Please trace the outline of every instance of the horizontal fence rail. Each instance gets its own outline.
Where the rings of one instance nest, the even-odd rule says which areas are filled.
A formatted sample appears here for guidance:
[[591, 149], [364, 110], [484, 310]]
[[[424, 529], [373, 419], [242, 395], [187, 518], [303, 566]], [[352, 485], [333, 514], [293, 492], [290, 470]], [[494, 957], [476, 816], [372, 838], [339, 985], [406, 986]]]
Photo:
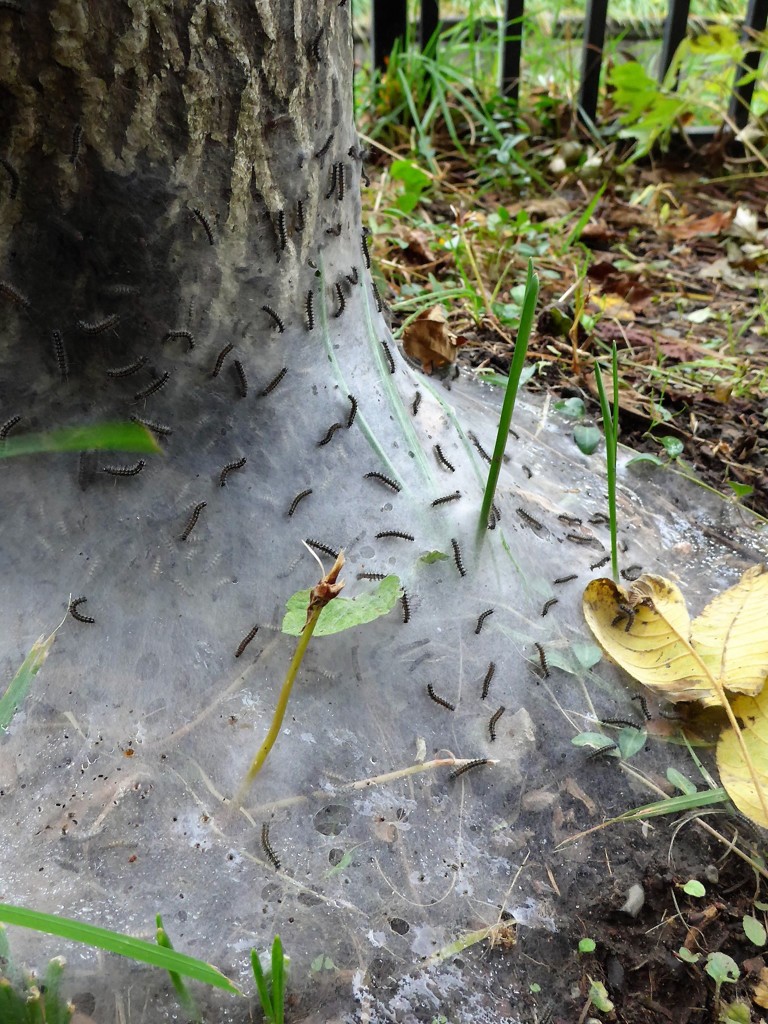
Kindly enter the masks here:
[[[596, 123], [608, 14], [608, 0], [587, 0], [583, 36], [581, 71], [577, 114], [580, 122], [588, 127]], [[756, 35], [765, 31], [768, 20], [768, 0], [749, 0], [741, 34], [744, 51], [742, 60], [734, 70], [734, 85], [728, 112], [729, 121], [738, 131], [747, 125], [755, 86], [754, 73], [758, 70], [762, 54], [754, 42]], [[503, 49], [499, 72], [499, 90], [513, 101], [518, 100], [523, 41], [524, 0], [505, 0]], [[372, 0], [372, 53], [375, 66], [382, 70], [397, 40], [406, 41], [408, 19], [407, 0]], [[670, 0], [664, 25], [658, 73], [659, 82], [663, 80], [670, 68], [676, 51], [686, 37], [691, 0]], [[441, 26], [438, 0], [421, 0], [417, 39], [422, 52], [436, 52]], [[703, 141], [714, 136], [718, 129], [694, 130], [695, 137]]]

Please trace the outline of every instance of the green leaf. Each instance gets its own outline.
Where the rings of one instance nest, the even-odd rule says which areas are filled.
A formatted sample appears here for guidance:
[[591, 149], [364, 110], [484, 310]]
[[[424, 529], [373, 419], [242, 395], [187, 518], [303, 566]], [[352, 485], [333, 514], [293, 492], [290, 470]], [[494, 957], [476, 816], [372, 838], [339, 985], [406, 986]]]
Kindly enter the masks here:
[[580, 397], [570, 397], [565, 399], [554, 402], [554, 409], [569, 418], [578, 419], [585, 415], [585, 403]]
[[578, 952], [584, 954], [589, 954], [594, 952], [596, 948], [596, 943], [594, 939], [587, 937], [580, 939], [578, 946]]
[[[322, 610], [314, 631], [315, 637], [332, 635], [369, 622], [389, 613], [399, 598], [401, 590], [400, 579], [395, 575], [389, 575], [379, 583], [373, 592], [358, 595], [353, 598], [336, 597]], [[282, 631], [289, 635], [298, 636], [302, 633], [307, 617], [307, 611], [311, 590], [303, 590], [291, 596], [286, 605], [287, 609], [282, 625]]]
[[274, 1024], [274, 1012], [268, 984], [260, 961], [259, 955], [256, 949], [251, 949], [251, 964], [258, 995], [265, 1018]]
[[673, 436], [665, 436], [658, 439], [660, 443], [665, 450], [670, 459], [676, 459], [684, 452], [684, 445], [681, 440]]
[[630, 758], [644, 748], [647, 738], [647, 734], [645, 729], [636, 729], [628, 727], [621, 729], [616, 740], [618, 746], [622, 756], [626, 760]]
[[696, 793], [697, 789], [694, 783], [689, 780], [673, 767], [667, 767], [666, 777], [670, 783], [686, 795], [691, 795]]
[[751, 915], [744, 915], [743, 920], [743, 926], [745, 934], [749, 941], [758, 946], [764, 946], [767, 939], [765, 927], [758, 919]]
[[409, 191], [422, 191], [430, 186], [431, 180], [430, 176], [414, 162], [409, 160], [396, 160], [391, 163], [389, 170], [390, 177], [395, 180], [403, 182], [408, 187]]
[[609, 997], [606, 989], [602, 982], [590, 978], [590, 988], [588, 996], [594, 1006], [600, 1011], [606, 1013], [610, 1012], [614, 1009], [614, 1005]]
[[600, 430], [595, 425], [578, 425], [574, 427], [573, 436], [575, 442], [578, 448], [586, 455], [591, 455], [598, 447], [602, 438]]
[[603, 734], [596, 732], [582, 732], [572, 737], [571, 742], [574, 746], [581, 747], [591, 747], [597, 749], [602, 749], [606, 747], [612, 747], [613, 741]]
[[426, 564], [431, 564], [437, 561], [447, 560], [449, 556], [445, 552], [438, 550], [433, 550], [423, 554], [418, 559]]
[[695, 898], [703, 898], [706, 894], [705, 886], [699, 881], [695, 879], [689, 879], [682, 888], [684, 892], [688, 895]]
[[55, 637], [55, 632], [46, 638], [42, 636], [36, 641], [0, 700], [0, 731], [6, 731], [16, 712], [23, 702], [30, 688], [32, 681], [39, 671], [47, 658]]
[[140, 424], [129, 423], [108, 423], [86, 426], [70, 427], [44, 432], [18, 435], [7, 438], [0, 450], [0, 458], [48, 452], [78, 452], [88, 450], [109, 450], [152, 454], [163, 451], [148, 429]]
[[240, 990], [216, 968], [201, 960], [172, 950], [159, 947], [152, 943], [74, 920], [7, 904], [0, 903], [0, 921], [82, 943], [169, 971], [175, 972], [240, 996]]
[[710, 952], [707, 957], [706, 972], [719, 986], [725, 982], [734, 983], [738, 980], [740, 973], [739, 968], [735, 961], [729, 956], [720, 952]]
[[751, 485], [728, 480], [728, 485], [739, 499], [740, 498], [747, 497], [753, 494], [755, 488]]
[[660, 466], [664, 465], [664, 460], [655, 454], [647, 453], [640, 453], [627, 461], [626, 465], [629, 467], [644, 463], [649, 463], [653, 465]]
[[602, 650], [596, 645], [588, 642], [578, 641], [571, 644], [571, 651], [582, 668], [588, 669], [599, 663], [602, 658]]
[[698, 953], [693, 953], [685, 947], [681, 946], [677, 953], [678, 957], [685, 962], [692, 964], [698, 963], [702, 954]]
[[722, 1024], [750, 1024], [752, 1018], [749, 1004], [740, 1000], [736, 1000], [722, 1007], [718, 1020]]
[[326, 878], [329, 878], [348, 868], [352, 861], [352, 850], [344, 852], [344, 853], [338, 863], [331, 868], [326, 873]]

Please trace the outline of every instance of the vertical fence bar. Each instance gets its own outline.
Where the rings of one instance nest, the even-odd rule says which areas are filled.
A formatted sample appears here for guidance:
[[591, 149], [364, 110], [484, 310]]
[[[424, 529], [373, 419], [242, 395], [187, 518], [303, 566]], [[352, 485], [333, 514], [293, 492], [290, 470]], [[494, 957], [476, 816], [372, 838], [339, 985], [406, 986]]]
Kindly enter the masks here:
[[519, 97], [520, 73], [523, 29], [524, 0], [506, 0], [503, 30], [503, 45], [499, 87], [503, 95], [518, 103]]
[[689, 0], [671, 0], [665, 22], [658, 78], [659, 82], [663, 81], [671, 65], [672, 60], [677, 49], [685, 37], [686, 33], [690, 5]]
[[594, 124], [596, 115], [606, 27], [608, 0], [589, 0], [585, 17], [581, 83], [580, 87], [578, 116], [580, 121], [588, 127]]
[[397, 39], [405, 40], [407, 24], [407, 0], [372, 0], [372, 52], [374, 67], [382, 71], [386, 66], [386, 62], [392, 50]]
[[[421, 0], [421, 12], [419, 34], [419, 40], [421, 51], [434, 56], [436, 49], [436, 39], [435, 35], [439, 22], [439, 5], [438, 0]], [[432, 40], [432, 46], [429, 45]]]
[[[750, 49], [750, 44], [753, 40], [753, 34], [764, 31], [768, 22], [768, 0], [750, 0], [742, 35], [745, 51], [744, 58], [735, 70], [735, 83], [745, 75], [756, 71], [759, 67], [762, 54], [759, 48], [754, 47]], [[755, 83], [754, 79], [741, 85], [735, 85], [729, 106], [729, 117], [739, 131], [748, 123], [751, 102]]]

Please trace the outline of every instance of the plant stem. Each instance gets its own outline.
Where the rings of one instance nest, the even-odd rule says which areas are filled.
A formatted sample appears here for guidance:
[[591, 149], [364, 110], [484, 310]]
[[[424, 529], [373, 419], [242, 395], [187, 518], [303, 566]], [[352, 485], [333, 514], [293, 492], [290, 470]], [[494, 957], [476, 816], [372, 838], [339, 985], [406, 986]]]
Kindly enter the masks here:
[[613, 410], [611, 410], [605, 390], [599, 364], [595, 362], [595, 375], [602, 415], [606, 447], [606, 462], [611, 542], [611, 563], [613, 580], [618, 584], [619, 576], [618, 567], [617, 520], [616, 495], [616, 476], [619, 418], [618, 375], [617, 349], [614, 342], [612, 349], [612, 368]]
[[483, 499], [477, 537], [481, 539], [485, 534], [497, 484], [505, 448], [508, 438], [516, 397], [528, 347], [528, 342], [532, 328], [539, 287], [539, 279], [533, 268], [533, 261], [529, 259], [527, 277], [519, 327], [498, 427], [496, 440]]

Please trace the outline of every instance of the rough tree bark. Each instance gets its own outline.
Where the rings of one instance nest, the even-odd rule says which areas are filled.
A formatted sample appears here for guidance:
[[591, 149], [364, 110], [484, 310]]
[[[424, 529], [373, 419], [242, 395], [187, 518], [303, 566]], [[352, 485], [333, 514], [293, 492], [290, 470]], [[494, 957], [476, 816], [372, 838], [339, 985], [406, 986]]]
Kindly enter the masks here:
[[[43, 673], [0, 750], [3, 898], [149, 936], [158, 910], [178, 948], [210, 958], [244, 981], [248, 951], [278, 932], [301, 969], [324, 953], [353, 978], [339, 1002], [376, 1001], [376, 989], [459, 935], [516, 908], [529, 928], [549, 928], [554, 910], [539, 899], [552, 877], [536, 845], [537, 822], [513, 833], [523, 791], [556, 780], [572, 734], [552, 707], [581, 707], [588, 664], [569, 653], [582, 628], [576, 601], [541, 618], [553, 576], [599, 561], [606, 537], [588, 526], [574, 547], [556, 513], [603, 509], [602, 488], [579, 453], [548, 457], [546, 432], [509, 465], [498, 499], [506, 524], [475, 545], [484, 464], [444, 395], [410, 375], [378, 312], [361, 233], [361, 152], [352, 121], [350, 4], [301, 0], [54, 0], [0, 8], [0, 420], [23, 417], [7, 432], [138, 417], [161, 439], [163, 456], [54, 456], [1, 462], [0, 574], [5, 608], [0, 665], [7, 681], [34, 641], [66, 613], [70, 596], [88, 598], [65, 621]], [[358, 572], [396, 572], [410, 603], [367, 627], [312, 643], [284, 730], [243, 815], [227, 806], [266, 728], [294, 643], [279, 632], [286, 597], [317, 582], [318, 570], [300, 542], [308, 537], [347, 551], [348, 592], [372, 586]], [[75, 977], [99, 1020], [125, 1011], [128, 979], [117, 963], [85, 958]], [[465, 984], [448, 963], [433, 998], [403, 984], [400, 994], [418, 1019], [432, 1019], [447, 992], [457, 1007], [494, 983], [481, 971]], [[452, 780], [429, 759], [446, 756], [499, 758], [493, 770]], [[473, 394], [459, 399], [486, 447], [493, 445], [494, 419]], [[547, 672], [561, 670], [556, 703], [535, 685], [544, 672], [533, 641], [552, 641]], [[626, 559], [651, 564], [662, 545], [636, 530]], [[531, 848], [539, 889], [510, 893], [511, 881]], [[548, 934], [540, 955], [552, 963], [572, 944]], [[258, 841], [265, 822], [281, 864], [278, 873]], [[585, 875], [562, 870], [560, 892], [581, 892]], [[602, 812], [624, 808], [628, 798], [611, 782]], [[568, 855], [577, 866], [603, 856], [585, 844]], [[521, 503], [543, 524], [537, 529], [514, 515]], [[630, 494], [622, 507], [629, 529], [639, 516]], [[504, 702], [508, 710], [489, 729], [489, 716]], [[430, 700], [427, 684], [458, 712]], [[241, 640], [260, 627], [238, 658]], [[459, 489], [460, 500], [433, 505]], [[144, 973], [140, 991], [155, 992]]]

